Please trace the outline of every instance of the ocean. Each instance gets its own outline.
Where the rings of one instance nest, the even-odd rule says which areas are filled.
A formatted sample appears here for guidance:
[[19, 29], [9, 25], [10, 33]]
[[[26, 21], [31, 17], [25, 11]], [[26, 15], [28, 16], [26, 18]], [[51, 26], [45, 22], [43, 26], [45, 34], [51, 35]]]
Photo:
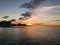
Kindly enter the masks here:
[[60, 45], [60, 26], [21, 26], [19, 27], [5, 27], [7, 28], [0, 27], [0, 45]]

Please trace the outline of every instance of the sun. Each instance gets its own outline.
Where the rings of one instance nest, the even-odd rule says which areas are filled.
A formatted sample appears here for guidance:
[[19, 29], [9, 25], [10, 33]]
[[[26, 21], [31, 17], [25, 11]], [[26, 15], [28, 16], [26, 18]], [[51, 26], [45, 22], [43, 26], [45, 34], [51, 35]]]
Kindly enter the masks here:
[[30, 23], [26, 24], [29, 25], [33, 25]]
[[29, 25], [33, 25], [32, 20], [30, 19], [23, 21], [24, 24]]

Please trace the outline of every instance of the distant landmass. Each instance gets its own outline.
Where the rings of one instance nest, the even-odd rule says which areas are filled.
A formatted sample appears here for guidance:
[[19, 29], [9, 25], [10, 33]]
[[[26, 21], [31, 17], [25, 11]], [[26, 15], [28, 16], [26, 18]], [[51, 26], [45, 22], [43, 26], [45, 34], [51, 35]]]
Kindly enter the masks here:
[[7, 27], [18, 26], [28, 26], [25, 24], [11, 24], [11, 21], [1, 21], [0, 23], [0, 27]]

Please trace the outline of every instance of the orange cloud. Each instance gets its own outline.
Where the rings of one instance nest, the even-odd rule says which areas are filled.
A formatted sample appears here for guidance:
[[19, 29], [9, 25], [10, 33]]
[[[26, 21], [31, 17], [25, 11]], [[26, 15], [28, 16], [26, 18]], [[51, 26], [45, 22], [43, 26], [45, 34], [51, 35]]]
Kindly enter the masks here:
[[[52, 6], [42, 7], [37, 9], [32, 12], [35, 13], [38, 12], [36, 13], [41, 12], [45, 12], [55, 8], [60, 8], [60, 5], [56, 5], [58, 6]], [[60, 12], [60, 11], [59, 10], [59, 12]]]

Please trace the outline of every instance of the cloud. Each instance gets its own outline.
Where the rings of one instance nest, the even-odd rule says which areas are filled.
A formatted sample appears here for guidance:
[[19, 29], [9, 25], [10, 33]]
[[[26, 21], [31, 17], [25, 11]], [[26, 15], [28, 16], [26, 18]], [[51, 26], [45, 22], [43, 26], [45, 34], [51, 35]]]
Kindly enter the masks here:
[[60, 20], [56, 20], [56, 21], [60, 21]]
[[[35, 10], [32, 12], [45, 12], [51, 10], [55, 8], [60, 8], [60, 5], [56, 5], [58, 6], [52, 6], [42, 7]], [[59, 12], [60, 12], [60, 11], [56, 11]]]
[[55, 5], [57, 6], [48, 6], [39, 8], [32, 11], [33, 15], [38, 15], [44, 12], [44, 13], [49, 11], [52, 10], [54, 11], [52, 11], [50, 12], [60, 12], [59, 10], [55, 10], [55, 11], [53, 9], [60, 8], [60, 5]]
[[22, 20], [25, 20], [30, 18], [31, 16], [31, 12], [27, 12], [20, 15], [24, 17], [18, 19]]
[[20, 18], [18, 19], [25, 20], [31, 18], [32, 13], [32, 9], [31, 11], [30, 8], [33, 9], [35, 8], [43, 2], [46, 0], [33, 0], [27, 3], [22, 4], [20, 7], [21, 8], [28, 8], [29, 10], [29, 11], [22, 14], [20, 15], [24, 17]]
[[27, 9], [31, 8], [35, 8], [43, 2], [47, 0], [33, 0], [27, 3], [22, 4], [20, 7], [21, 8], [29, 8]]
[[10, 16], [5, 16], [2, 18], [8, 18]]
[[[24, 16], [23, 19], [28, 19], [32, 16], [34, 15], [35, 16], [40, 16], [45, 15], [41, 13], [46, 12], [48, 11], [56, 8], [60, 8], [60, 6], [58, 5], [55, 6], [49, 6], [43, 7], [36, 9], [32, 10], [31, 12], [27, 12], [21, 15], [22, 16]], [[56, 12], [60, 12], [58, 11], [53, 11]], [[53, 12], [52, 10], [51, 12]], [[55, 16], [54, 15], [54, 17], [55, 17]]]
[[50, 12], [55, 12], [60, 13], [60, 9], [58, 10], [53, 10]]

